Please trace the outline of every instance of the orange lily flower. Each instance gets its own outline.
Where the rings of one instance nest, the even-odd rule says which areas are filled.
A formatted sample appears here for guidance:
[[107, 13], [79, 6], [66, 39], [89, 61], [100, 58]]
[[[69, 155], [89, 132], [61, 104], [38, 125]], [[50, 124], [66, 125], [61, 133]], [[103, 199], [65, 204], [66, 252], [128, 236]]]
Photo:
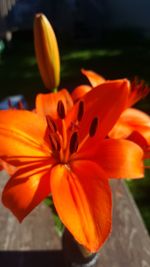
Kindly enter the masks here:
[[78, 242], [92, 252], [98, 251], [110, 233], [112, 217], [111, 212], [112, 206], [111, 193], [108, 181], [109, 177], [122, 178], [126, 177], [133, 178], [138, 178], [143, 177], [142, 149], [136, 144], [127, 140], [114, 140], [105, 138], [125, 107], [128, 95], [128, 80], [118, 80], [102, 84], [95, 88], [88, 93], [77, 103], [73, 107], [66, 116], [65, 106], [60, 99], [57, 104], [57, 110], [58, 116], [56, 120], [47, 115], [45, 120], [45, 117], [33, 112], [22, 110], [14, 110], [0, 111], [0, 157], [10, 164], [18, 167], [16, 172], [10, 179], [3, 190], [2, 200], [5, 206], [10, 209], [19, 220], [21, 222], [28, 213], [35, 207], [46, 197], [51, 193], [57, 211], [62, 221]]
[[[144, 81], [139, 82], [135, 79], [134, 81], [130, 83], [130, 87], [126, 108], [123, 112], [115, 125], [112, 129], [109, 134], [109, 137], [117, 139], [120, 138], [126, 138], [140, 145], [143, 149], [145, 153], [143, 158], [150, 158], [150, 152], [149, 154], [150, 148], [150, 116], [139, 110], [134, 108], [129, 108], [141, 99], [145, 97], [150, 91], [150, 88], [144, 84]], [[86, 76], [91, 84], [91, 89], [90, 86], [88, 91], [90, 91], [94, 86], [107, 82], [103, 77], [96, 73], [92, 71], [82, 70], [81, 69], [82, 73]], [[80, 99], [85, 93], [86, 95], [86, 86], [81, 86], [83, 87], [77, 88], [75, 89], [72, 94], [73, 100], [76, 101]]]
[[35, 16], [34, 25], [34, 40], [36, 56], [37, 61], [40, 73], [44, 84], [47, 89], [51, 89], [51, 90], [58, 87], [60, 80], [60, 62], [59, 51], [57, 42], [55, 34], [51, 25], [47, 19], [43, 14], [38, 14]]

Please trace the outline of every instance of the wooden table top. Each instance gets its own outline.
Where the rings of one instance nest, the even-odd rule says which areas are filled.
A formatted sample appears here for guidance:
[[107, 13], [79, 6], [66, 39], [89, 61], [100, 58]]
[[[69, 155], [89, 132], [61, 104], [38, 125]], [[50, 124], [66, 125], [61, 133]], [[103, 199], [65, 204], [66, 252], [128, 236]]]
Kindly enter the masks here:
[[[0, 203], [0, 266], [5, 267], [9, 266], [14, 267], [48, 267], [64, 266], [63, 256], [61, 249], [61, 241], [55, 232], [52, 216], [49, 209], [42, 203], [25, 219], [23, 223], [19, 224], [16, 218]], [[111, 184], [113, 195], [113, 224], [112, 233], [103, 247], [100, 252], [98, 267], [150, 267], [150, 239], [134, 201], [123, 181], [117, 180], [112, 180]], [[0, 173], [0, 194], [8, 178], [8, 177], [4, 171]]]

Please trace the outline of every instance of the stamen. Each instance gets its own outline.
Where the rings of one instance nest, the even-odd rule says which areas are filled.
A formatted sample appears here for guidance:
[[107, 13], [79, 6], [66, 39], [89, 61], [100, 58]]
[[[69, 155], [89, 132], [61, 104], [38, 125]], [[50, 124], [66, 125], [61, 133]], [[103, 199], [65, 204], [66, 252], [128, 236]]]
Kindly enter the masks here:
[[56, 135], [55, 140], [57, 144], [57, 151], [60, 152], [61, 148], [61, 146], [59, 138], [57, 134]]
[[60, 144], [57, 138], [54, 137], [54, 135], [50, 134], [49, 137], [52, 149], [52, 151], [57, 152], [59, 152], [61, 148]]
[[89, 136], [92, 137], [95, 135], [98, 125], [98, 119], [96, 116], [92, 121], [91, 125], [90, 126], [89, 132]]
[[54, 132], [53, 133], [57, 131], [57, 128], [55, 123], [52, 118], [48, 115], [46, 115], [47, 124], [50, 131], [50, 132]]
[[76, 152], [78, 148], [78, 136], [77, 132], [74, 132], [71, 137], [70, 142], [70, 154], [72, 154]]
[[57, 112], [60, 119], [64, 119], [65, 117], [65, 108], [63, 103], [60, 99], [58, 102], [57, 108]]
[[78, 111], [77, 120], [80, 121], [81, 121], [82, 118], [84, 113], [84, 103], [85, 102], [81, 101], [79, 103]]
[[93, 137], [95, 135], [98, 125], [98, 118], [96, 117], [92, 120], [89, 131], [82, 140], [79, 145], [78, 148], [80, 150], [82, 146], [86, 143], [89, 138], [89, 137]]

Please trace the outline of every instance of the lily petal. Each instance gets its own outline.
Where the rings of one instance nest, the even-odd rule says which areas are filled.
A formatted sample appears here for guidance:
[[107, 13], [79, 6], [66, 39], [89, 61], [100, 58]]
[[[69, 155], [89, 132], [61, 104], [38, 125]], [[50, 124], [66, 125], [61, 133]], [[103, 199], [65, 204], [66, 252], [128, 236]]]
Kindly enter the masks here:
[[[86, 146], [88, 148], [94, 146], [92, 145], [96, 143], [101, 141], [108, 133], [116, 122], [126, 105], [129, 91], [129, 84], [127, 80], [123, 79], [123, 80], [110, 81], [100, 85], [92, 90], [84, 96], [82, 100], [84, 104], [84, 111], [83, 118], [79, 124], [79, 151], [81, 148], [81, 144], [84, 139], [89, 136], [89, 131], [92, 122], [94, 118], [98, 118], [98, 124], [95, 135], [91, 138], [87, 138], [87, 139], [83, 146], [82, 146], [84, 151]], [[79, 107], [79, 104], [77, 103], [68, 115], [65, 121], [68, 129], [72, 123], [76, 120]]]
[[0, 160], [0, 170], [4, 170], [3, 169], [10, 175], [13, 175], [16, 170], [16, 166], [15, 168], [14, 166], [9, 164], [3, 160]]
[[132, 106], [137, 102], [148, 95], [150, 91], [150, 88], [146, 84], [144, 80], [139, 81], [137, 77], [132, 81], [131, 80], [131, 85], [130, 92], [129, 96], [128, 103], [127, 107], [131, 107]]
[[90, 161], [83, 161], [74, 161], [71, 165], [71, 169], [67, 166], [62, 165], [58, 165], [52, 169], [51, 178], [51, 184], [52, 194], [55, 206], [60, 217], [62, 221], [78, 242], [86, 247], [90, 251], [94, 252], [98, 250], [102, 245], [108, 236], [110, 232], [111, 228], [111, 209], [112, 205], [111, 200], [111, 194], [109, 185], [105, 173], [100, 169], [98, 165]]
[[126, 138], [134, 131], [139, 132], [146, 140], [149, 145], [150, 143], [150, 116], [139, 110], [132, 108], [128, 108], [122, 113], [119, 119], [115, 125], [110, 132], [109, 135], [112, 138]]
[[75, 102], [79, 100], [87, 93], [92, 89], [92, 87], [87, 85], [81, 85], [77, 87], [73, 90], [73, 91], [71, 95], [72, 95], [73, 101]]
[[95, 87], [101, 84], [106, 82], [105, 78], [95, 72], [94, 72], [90, 70], [81, 69], [83, 70], [81, 70], [82, 74], [84, 74], [86, 76], [93, 88], [94, 87]]
[[127, 139], [132, 141], [133, 142], [134, 142], [140, 146], [144, 151], [145, 152], [149, 146], [149, 145], [146, 140], [143, 136], [144, 135], [142, 135], [138, 132], [137, 131], [133, 131], [128, 137]]
[[58, 119], [57, 106], [59, 101], [61, 100], [63, 103], [66, 113], [66, 115], [71, 108], [72, 108], [73, 104], [73, 102], [71, 96], [66, 89], [62, 89], [61, 91], [55, 93], [43, 94], [38, 94], [36, 97], [36, 112], [40, 114], [46, 116], [44, 115], [49, 115], [54, 119]]
[[20, 179], [19, 174], [19, 170], [15, 173], [13, 177], [9, 180], [4, 189], [2, 196], [2, 201], [5, 206], [11, 210], [13, 214], [17, 217], [20, 222], [24, 219], [24, 217], [28, 215], [43, 199], [49, 195], [50, 191], [50, 181], [49, 183], [50, 175], [50, 168], [47, 170], [43, 170], [32, 175], [24, 177], [25, 178]]
[[140, 178], [144, 177], [143, 153], [143, 150], [136, 144], [130, 141], [126, 140], [105, 139], [100, 145], [97, 145], [97, 149], [98, 153], [94, 152], [99, 156], [94, 156], [94, 160], [100, 165], [107, 174], [109, 178]]
[[5, 111], [0, 111], [0, 140], [1, 146], [0, 153], [0, 157], [9, 163], [15, 166], [29, 162], [36, 161], [43, 159], [48, 159], [51, 155], [49, 144], [45, 140], [45, 134], [47, 125], [45, 119], [32, 112], [27, 111], [23, 110], [7, 110]]
[[1, 159], [0, 162], [0, 171], [4, 169]]

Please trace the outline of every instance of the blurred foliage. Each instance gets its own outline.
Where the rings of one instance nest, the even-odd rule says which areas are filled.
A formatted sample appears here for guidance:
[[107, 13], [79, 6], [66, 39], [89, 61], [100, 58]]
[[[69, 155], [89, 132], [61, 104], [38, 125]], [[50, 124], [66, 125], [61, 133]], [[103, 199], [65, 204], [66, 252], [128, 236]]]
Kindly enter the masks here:
[[47, 197], [44, 201], [44, 202], [51, 210], [53, 217], [55, 228], [56, 231], [59, 236], [62, 236], [64, 230], [64, 226], [59, 217], [56, 210], [54, 205], [53, 202], [52, 197], [51, 196]]
[[[76, 41], [72, 44], [68, 46], [61, 46], [61, 81], [60, 88], [67, 88], [71, 91], [76, 85], [88, 83], [85, 77], [81, 74], [80, 69], [83, 68], [93, 70], [99, 73], [108, 79], [124, 78], [125, 77], [132, 79], [136, 76], [146, 81], [146, 83], [150, 83], [150, 42], [136, 42], [132, 41], [132, 43], [126, 40], [126, 42], [118, 42], [116, 36], [105, 43], [100, 42], [94, 43], [80, 42]], [[22, 33], [18, 34], [15, 34], [11, 44], [7, 47], [0, 58], [0, 83], [1, 93], [0, 97], [1, 101], [6, 96], [18, 94], [23, 94], [31, 107], [34, 107], [34, 100], [37, 93], [48, 92], [42, 83], [38, 70], [34, 53], [33, 39], [31, 33]], [[150, 230], [150, 171], [146, 169], [146, 178], [140, 180], [126, 181], [133, 194], [142, 214], [148, 229]], [[150, 113], [150, 95], [147, 98], [139, 102], [137, 106], [148, 113]], [[55, 216], [55, 221], [58, 229], [62, 227]], [[51, 204], [46, 203], [52, 208]]]
[[[139, 43], [134, 44], [130, 43], [118, 43], [116, 40], [115, 43], [109, 42], [105, 44], [99, 42], [95, 43], [77, 42], [77, 41], [68, 46], [63, 45], [60, 49], [61, 55], [61, 81], [60, 88], [65, 87], [71, 91], [73, 88], [81, 83], [87, 83], [87, 81], [80, 72], [80, 68], [91, 69], [99, 73], [108, 79], [113, 79], [126, 77], [130, 79], [133, 79], [135, 75], [149, 83], [150, 83], [150, 70], [149, 66], [150, 58], [150, 49], [149, 42]], [[36, 93], [41, 92], [47, 92], [44, 87], [39, 74], [34, 52], [34, 45], [31, 33], [24, 32], [19, 34], [15, 33], [11, 44], [9, 44], [9, 49], [5, 49], [0, 59], [0, 77], [1, 99], [7, 96], [22, 93], [31, 105], [33, 104]], [[142, 109], [149, 111], [149, 98], [145, 101], [141, 101], [139, 105]]]

